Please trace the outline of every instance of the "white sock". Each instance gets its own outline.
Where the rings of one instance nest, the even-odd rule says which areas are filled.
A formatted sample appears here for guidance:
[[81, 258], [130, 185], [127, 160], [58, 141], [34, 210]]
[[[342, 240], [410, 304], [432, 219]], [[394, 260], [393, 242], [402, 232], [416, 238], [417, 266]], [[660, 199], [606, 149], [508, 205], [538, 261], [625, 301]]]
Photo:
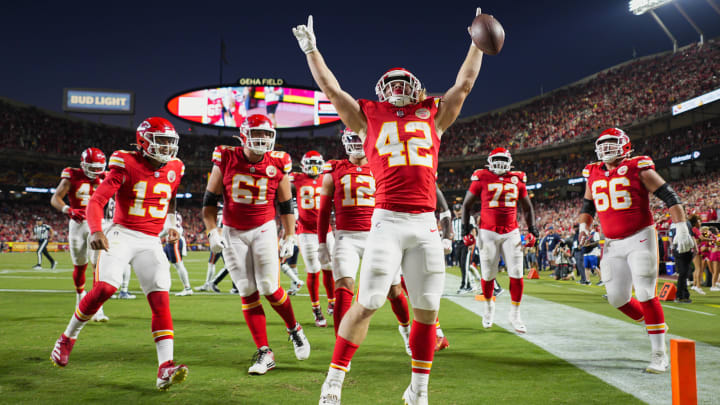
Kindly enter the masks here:
[[208, 263], [208, 267], [207, 271], [206, 280], [205, 284], [209, 285], [212, 281], [214, 277], [215, 271], [215, 264], [213, 263]]
[[294, 282], [299, 284], [300, 281], [298, 277], [291, 267], [286, 263], [283, 263], [281, 267], [282, 271]]
[[331, 367], [330, 366], [327, 376], [326, 380], [331, 381], [335, 383], [339, 383], [341, 385], [343, 384], [346, 373], [342, 370]]
[[412, 373], [411, 381], [411, 385], [414, 392], [419, 393], [428, 391], [429, 374], [419, 373]]
[[664, 333], [660, 333], [658, 334], [649, 334], [651, 345], [652, 351], [655, 352], [659, 351], [666, 352], [666, 344], [665, 340], [666, 334]]
[[399, 329], [400, 329], [402, 333], [408, 336], [409, 336], [410, 332], [410, 325], [405, 326], [403, 325], [399, 325]]
[[156, 347], [159, 365], [169, 360], [173, 360], [174, 339], [164, 339], [156, 342]]
[[444, 334], [441, 328], [440, 327], [436, 327], [436, 336], [439, 338], [443, 338], [444, 336]]
[[187, 269], [185, 267], [183, 262], [180, 261], [174, 264], [176, 268], [179, 277], [185, 289], [190, 289], [191, 287], [189, 281]]
[[88, 321], [81, 321], [73, 314], [69, 323], [64, 332], [65, 335], [72, 339], [77, 339], [80, 332], [87, 322]]
[[126, 266], [126, 267], [123, 273], [123, 276], [120, 290], [123, 292], [127, 292], [128, 290], [129, 281], [131, 276], [131, 270], [130, 266]]

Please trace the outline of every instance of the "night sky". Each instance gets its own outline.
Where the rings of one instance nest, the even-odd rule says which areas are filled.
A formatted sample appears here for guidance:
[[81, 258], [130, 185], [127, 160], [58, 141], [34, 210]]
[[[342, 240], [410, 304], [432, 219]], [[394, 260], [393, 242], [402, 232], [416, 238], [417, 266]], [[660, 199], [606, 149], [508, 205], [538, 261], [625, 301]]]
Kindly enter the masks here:
[[[471, 40], [465, 29], [471, 23], [477, 4], [503, 24], [506, 32], [505, 47], [498, 56], [486, 56], [477, 82], [460, 115], [464, 118], [527, 99], [562, 86], [629, 59], [672, 49], [671, 41], [649, 14], [636, 16], [629, 12], [627, 0], [573, 1], [538, 1], [426, 2], [312, 2], [295, 1], [291, 3], [264, 1], [207, 2], [179, 0], [171, 3], [139, 2], [94, 2], [81, 6], [68, 2], [4, 2], [0, 16], [0, 57], [1, 63], [0, 96], [54, 111], [62, 111], [62, 88], [67, 87], [103, 88], [135, 91], [137, 116], [105, 117], [102, 122], [134, 126], [148, 115], [168, 116], [163, 104], [169, 96], [185, 89], [219, 83], [220, 38], [226, 40], [229, 65], [224, 66], [223, 83], [231, 83], [240, 77], [279, 77], [294, 85], [316, 86], [290, 28], [306, 22], [309, 13], [314, 15], [318, 47], [343, 88], [356, 98], [374, 98], [374, 84], [387, 68], [402, 66], [413, 72], [431, 93], [444, 93], [453, 83]], [[720, 36], [720, 17], [705, 0], [678, 0], [708, 39]], [[698, 41], [698, 36], [672, 4], [656, 11], [682, 46]], [[182, 133], [189, 125], [173, 119]], [[97, 121], [98, 116], [84, 115]]]

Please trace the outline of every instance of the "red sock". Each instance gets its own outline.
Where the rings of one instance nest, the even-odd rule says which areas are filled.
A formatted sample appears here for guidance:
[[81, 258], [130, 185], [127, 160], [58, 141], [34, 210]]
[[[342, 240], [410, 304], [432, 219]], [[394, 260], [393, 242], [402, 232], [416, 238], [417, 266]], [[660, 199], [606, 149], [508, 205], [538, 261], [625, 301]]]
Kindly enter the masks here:
[[73, 276], [72, 274], [74, 284], [76, 289], [76, 293], [82, 293], [84, 290], [86, 279], [85, 272], [87, 267], [87, 263], [83, 265], [74, 265]]
[[314, 307], [319, 306], [319, 273], [308, 273], [306, 280], [312, 306]]
[[[635, 321], [639, 322], [644, 320], [644, 308], [638, 300], [634, 297], [632, 297], [629, 302], [618, 308], [622, 312]], [[660, 311], [662, 315], [662, 308]]]
[[285, 321], [286, 328], [291, 329], [295, 327], [297, 323], [289, 297], [286, 292], [281, 286], [271, 295], [265, 296], [273, 308], [281, 317]]
[[335, 293], [334, 295], [335, 285], [332, 270], [322, 270], [323, 278], [323, 283], [326, 291], [327, 297], [329, 302], [333, 302], [335, 299]]
[[174, 337], [173, 323], [169, 306], [169, 296], [167, 291], [155, 291], [147, 295], [147, 299], [150, 305], [152, 313], [152, 318], [151, 325], [153, 338], [155, 342], [167, 339], [173, 339]]
[[242, 303], [243, 315], [250, 330], [253, 339], [258, 349], [264, 346], [268, 346], [268, 342], [266, 328], [266, 317], [260, 300], [259, 293], [256, 291], [248, 297], [242, 297]]
[[511, 302], [516, 305], [520, 304], [522, 297], [524, 285], [523, 278], [510, 278], [510, 284], [509, 288], [510, 290]]
[[489, 280], [487, 281], [483, 279], [481, 279], [481, 285], [483, 293], [484, 299], [488, 300], [492, 299], [493, 295], [494, 287], [494, 283], [495, 279]]
[[81, 300], [75, 313], [75, 316], [82, 321], [88, 321], [99, 309], [115, 292], [116, 288], [109, 284], [104, 282], [98, 282], [96, 286]]
[[658, 298], [657, 296], [648, 301], [640, 302], [645, 318], [646, 327], [648, 334], [660, 334], [666, 332], [666, 327], [663, 310]]
[[393, 299], [388, 298], [391, 304], [392, 309], [399, 323], [404, 326], [408, 326], [410, 322], [409, 312], [407, 299], [404, 293], [400, 292], [402, 293]]
[[348, 366], [359, 346], [347, 340], [340, 336], [337, 335], [330, 367], [338, 369], [347, 372], [348, 370]]
[[408, 292], [404, 278], [405, 277], [401, 275], [401, 286], [407, 296], [408, 294], [409, 296]]
[[424, 324], [413, 320], [410, 333], [409, 342], [412, 353], [412, 373], [430, 374], [432, 363], [434, 357], [436, 341], [436, 324]]
[[338, 331], [341, 321], [345, 314], [350, 308], [352, 304], [353, 296], [353, 292], [347, 288], [342, 287], [335, 289], [335, 295], [336, 299], [335, 303], [335, 307], [333, 315], [335, 334], [337, 336]]

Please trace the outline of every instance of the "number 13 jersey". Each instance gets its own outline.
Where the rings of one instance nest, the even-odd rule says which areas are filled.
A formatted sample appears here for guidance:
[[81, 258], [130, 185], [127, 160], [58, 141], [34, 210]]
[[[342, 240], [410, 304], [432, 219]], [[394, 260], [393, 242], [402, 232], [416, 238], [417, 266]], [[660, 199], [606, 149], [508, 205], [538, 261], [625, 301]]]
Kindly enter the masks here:
[[279, 183], [292, 169], [291, 156], [285, 152], [279, 151], [267, 152], [258, 163], [250, 163], [245, 156], [242, 147], [224, 146], [217, 146], [214, 151], [212, 157], [212, 162], [221, 170], [222, 174], [224, 204], [223, 209], [223, 224], [241, 230], [251, 230], [268, 222], [275, 219], [275, 203], [276, 193]]
[[429, 98], [421, 102], [403, 107], [397, 107], [387, 102], [381, 102], [362, 99], [358, 101], [367, 119], [367, 129], [363, 147], [376, 182], [376, 207], [392, 211], [412, 213], [434, 212], [436, 207], [436, 198], [435, 187], [440, 141], [435, 128], [435, 118], [437, 107], [435, 98]]

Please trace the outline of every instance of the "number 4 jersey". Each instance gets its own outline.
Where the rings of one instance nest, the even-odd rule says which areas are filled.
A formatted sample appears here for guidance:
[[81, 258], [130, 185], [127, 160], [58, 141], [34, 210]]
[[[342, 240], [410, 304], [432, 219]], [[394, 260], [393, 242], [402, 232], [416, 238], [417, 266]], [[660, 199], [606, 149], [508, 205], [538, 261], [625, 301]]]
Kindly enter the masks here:
[[223, 224], [241, 230], [248, 230], [256, 228], [275, 219], [275, 198], [277, 189], [280, 182], [292, 169], [291, 155], [281, 151], [266, 152], [258, 163], [250, 163], [245, 156], [242, 147], [224, 146], [217, 146], [213, 152], [212, 161], [222, 172], [224, 206], [223, 207]]
[[358, 166], [347, 160], [331, 160], [325, 163], [324, 172], [332, 177], [335, 191], [333, 196], [337, 229], [348, 231], [369, 231], [371, 227], [371, 220], [375, 204], [375, 181], [368, 164]]
[[501, 234], [505, 234], [518, 228], [517, 215], [517, 200], [528, 196], [525, 184], [527, 180], [524, 172], [518, 171], [511, 171], [501, 175], [497, 175], [486, 169], [480, 169], [475, 171], [471, 177], [471, 183], [469, 191], [481, 199], [481, 219], [480, 228], [492, 231]]
[[70, 187], [67, 193], [70, 207], [74, 209], [85, 209], [92, 194], [101, 182], [105, 175], [105, 172], [93, 179], [89, 179], [80, 168], [73, 168], [67, 167], [62, 171], [61, 176], [62, 179], [67, 179], [70, 183]]
[[640, 156], [624, 159], [614, 170], [608, 171], [602, 162], [597, 162], [587, 165], [582, 173], [587, 180], [587, 186], [590, 188], [602, 229], [606, 237], [613, 239], [621, 239], [632, 235], [644, 228], [654, 224], [653, 217], [649, 207], [649, 193], [640, 180], [639, 173], [644, 170], [654, 169], [654, 163], [649, 156]]

